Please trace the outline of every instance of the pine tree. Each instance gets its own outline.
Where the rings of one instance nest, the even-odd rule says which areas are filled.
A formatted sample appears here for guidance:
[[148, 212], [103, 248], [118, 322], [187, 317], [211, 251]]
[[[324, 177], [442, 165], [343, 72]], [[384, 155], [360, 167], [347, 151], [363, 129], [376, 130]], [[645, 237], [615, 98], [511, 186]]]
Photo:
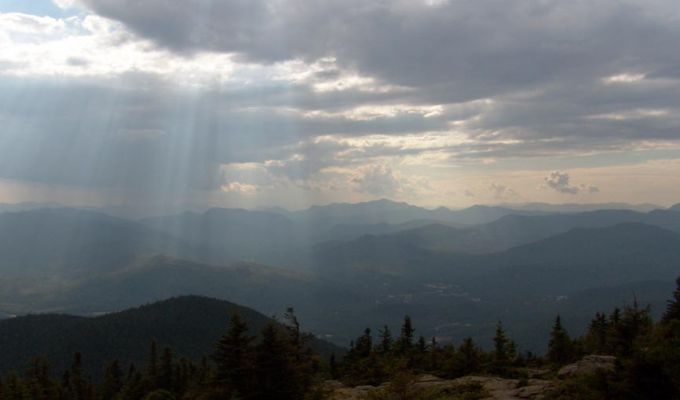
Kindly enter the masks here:
[[[150, 390], [148, 387], [148, 381], [145, 380], [143, 374], [136, 368], [134, 364], [130, 364], [125, 382], [122, 389], [120, 398], [123, 400], [137, 400], [143, 398], [146, 393]], [[116, 400], [120, 400], [117, 397]]]
[[413, 328], [411, 319], [408, 315], [404, 317], [404, 322], [401, 329], [401, 334], [397, 341], [396, 349], [399, 354], [404, 355], [409, 354], [413, 346], [413, 341], [415, 329]]
[[300, 381], [293, 363], [293, 348], [287, 337], [282, 335], [278, 326], [270, 322], [262, 331], [260, 343], [256, 347], [256, 356], [255, 371], [257, 383], [255, 398], [263, 400], [293, 400], [301, 398], [304, 391], [300, 386]]
[[2, 400], [30, 400], [30, 393], [23, 382], [22, 382], [14, 372], [11, 372], [7, 378], [3, 389], [2, 396], [3, 394]]
[[456, 359], [457, 361], [454, 365], [454, 369], [453, 373], [455, 377], [468, 375], [479, 371], [481, 364], [480, 355], [480, 351], [476, 346], [471, 338], [467, 337], [461, 344], [456, 354]]
[[296, 354], [300, 356], [303, 351], [303, 334], [301, 330], [300, 324], [298, 319], [294, 312], [294, 308], [289, 307], [284, 314], [284, 321], [286, 322], [285, 326], [290, 336], [292, 345], [295, 349]]
[[548, 352], [548, 359], [553, 363], [557, 365], [562, 365], [570, 361], [572, 357], [572, 342], [567, 332], [562, 326], [559, 314], [556, 318], [550, 337]]
[[615, 346], [615, 354], [622, 356], [628, 356], [632, 354], [635, 342], [639, 337], [649, 332], [652, 327], [652, 320], [650, 316], [650, 307], [640, 308], [636, 298], [631, 306], [625, 306], [623, 312], [618, 320], [618, 323], [613, 326], [614, 329], [612, 333]]
[[158, 358], [157, 345], [155, 339], [151, 343], [149, 351], [146, 369], [146, 374], [147, 378], [150, 383], [152, 389], [158, 388], [159, 384], [159, 375]]
[[590, 323], [588, 328], [588, 332], [586, 338], [588, 350], [589, 352], [597, 354], [606, 354], [608, 350], [609, 322], [606, 315], [598, 312]]
[[173, 355], [171, 349], [166, 347], [163, 352], [160, 365], [159, 372], [159, 388], [164, 389], [171, 391], [174, 390], [173, 367]]
[[102, 400], [111, 400], [122, 390], [123, 384], [123, 373], [120, 367], [118, 360], [114, 360], [106, 369], [101, 389], [101, 394]]
[[428, 347], [428, 356], [426, 368], [431, 371], [436, 371], [440, 369], [440, 360], [442, 352], [437, 342], [435, 337], [432, 337], [430, 343]]
[[306, 386], [311, 383], [312, 377], [320, 368], [320, 363], [318, 358], [312, 348], [311, 343], [313, 339], [313, 335], [306, 333], [301, 330], [301, 325], [292, 307], [289, 307], [284, 315], [285, 326], [289, 336], [289, 340], [293, 348], [293, 353], [294, 365], [296, 369], [296, 375], [301, 379], [300, 384]]
[[370, 357], [373, 346], [373, 341], [371, 332], [370, 328], [365, 328], [363, 335], [356, 340], [354, 348], [354, 354], [358, 359]]
[[246, 322], [241, 317], [236, 313], [232, 315], [229, 328], [227, 332], [219, 341], [213, 355], [213, 359], [216, 365], [215, 376], [215, 382], [232, 390], [236, 393], [244, 394], [251, 390], [253, 357], [251, 343], [254, 338], [248, 335], [248, 327]]
[[389, 354], [392, 350], [393, 341], [391, 333], [389, 328], [386, 324], [379, 332], [380, 340], [379, 346], [378, 348], [379, 352], [383, 354]]
[[74, 356], [73, 362], [71, 367], [67, 372], [65, 380], [65, 385], [67, 393], [67, 398], [70, 400], [87, 400], [88, 398], [89, 385], [83, 375], [82, 364], [82, 356], [78, 351]]
[[510, 341], [506, 335], [501, 322], [497, 321], [496, 330], [494, 338], [494, 346], [492, 370], [497, 373], [503, 373], [509, 365], [510, 359]]
[[427, 343], [425, 338], [421, 335], [418, 340], [417, 345], [417, 351], [422, 354], [423, 354], [426, 352], [427, 348]]
[[676, 288], [673, 294], [673, 298], [670, 300], [668, 302], [667, 308], [662, 318], [662, 322], [666, 323], [672, 320], [676, 320], [680, 321], [680, 276], [676, 280]]
[[335, 353], [332, 353], [329, 360], [329, 374], [332, 380], [333, 379], [337, 379], [339, 376], [339, 371], [338, 364], [337, 362]]
[[49, 368], [47, 360], [41, 357], [37, 357], [33, 359], [27, 375], [27, 380], [26, 384], [32, 400], [50, 400], [58, 397], [58, 389], [50, 377]]

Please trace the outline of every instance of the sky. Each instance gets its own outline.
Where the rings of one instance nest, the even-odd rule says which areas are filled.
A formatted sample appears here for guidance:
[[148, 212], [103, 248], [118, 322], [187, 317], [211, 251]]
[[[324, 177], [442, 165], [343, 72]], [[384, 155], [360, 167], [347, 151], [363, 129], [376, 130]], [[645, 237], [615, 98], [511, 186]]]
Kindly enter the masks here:
[[516, 0], [370, 0], [0, 0], [0, 202], [57, 202], [69, 205], [180, 205], [302, 208], [310, 205], [388, 198], [428, 207], [531, 202], [568, 203], [624, 202], [669, 205], [680, 202], [680, 9], [675, 0]]

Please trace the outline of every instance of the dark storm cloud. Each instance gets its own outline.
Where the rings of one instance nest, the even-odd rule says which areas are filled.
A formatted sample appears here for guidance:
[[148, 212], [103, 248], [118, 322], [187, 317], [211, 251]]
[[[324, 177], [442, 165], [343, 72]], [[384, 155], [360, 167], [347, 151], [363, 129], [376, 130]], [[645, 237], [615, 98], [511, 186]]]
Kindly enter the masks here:
[[[434, 2], [337, 0], [320, 2], [297, 0], [290, 1], [238, 0], [211, 1], [193, 0], [170, 3], [164, 1], [82, 0], [97, 13], [121, 21], [142, 36], [184, 55], [203, 50], [233, 53], [246, 60], [267, 63], [296, 59], [315, 61], [323, 57], [335, 57], [338, 66], [376, 78], [385, 83], [409, 86], [407, 92], [375, 94], [351, 92], [316, 95], [301, 86], [293, 104], [302, 108], [343, 109], [369, 102], [427, 104], [452, 104], [489, 97], [496, 101], [471, 126], [474, 140], [507, 138], [525, 140], [578, 137], [606, 141], [664, 139], [679, 140], [680, 121], [674, 118], [591, 119], [591, 115], [627, 111], [640, 108], [668, 108], [680, 103], [679, 83], [651, 81], [605, 85], [604, 77], [625, 73], [639, 73], [658, 78], [675, 77], [680, 69], [680, 26], [677, 22], [680, 12], [674, 1], [535, 1], [465, 0]], [[361, 125], [331, 120], [309, 130], [327, 133], [362, 133]], [[430, 130], [436, 126], [418, 126], [423, 121], [396, 120], [380, 132]], [[278, 102], [275, 96], [259, 101]], [[290, 95], [278, 98], [290, 102]]]
[[673, 1], [632, 2], [628, 1], [537, 1], [466, 0], [444, 1], [429, 5], [422, 1], [384, 1], [337, 0], [321, 1], [241, 0], [168, 2], [163, 0], [83, 0], [94, 12], [123, 22], [138, 33], [180, 53], [204, 50], [235, 53], [245, 59], [266, 63], [294, 59], [316, 60], [322, 57], [336, 57], [339, 63], [392, 83], [419, 86], [448, 82], [456, 84], [451, 87], [478, 97], [558, 79], [579, 80], [584, 77], [605, 76], [622, 70], [665, 71], [680, 60], [676, 47], [680, 32], [676, 19], [678, 11]]

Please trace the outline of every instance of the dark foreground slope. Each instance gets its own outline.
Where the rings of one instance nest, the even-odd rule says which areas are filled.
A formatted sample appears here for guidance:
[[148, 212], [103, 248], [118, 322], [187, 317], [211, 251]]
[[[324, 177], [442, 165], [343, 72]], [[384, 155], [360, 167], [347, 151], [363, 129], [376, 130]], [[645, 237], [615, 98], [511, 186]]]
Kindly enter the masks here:
[[[225, 301], [196, 296], [183, 296], [119, 312], [96, 317], [83, 317], [51, 314], [26, 316], [0, 321], [0, 375], [12, 370], [23, 370], [35, 356], [45, 356], [52, 364], [53, 370], [59, 371], [68, 367], [75, 352], [81, 352], [84, 356], [84, 367], [95, 375], [102, 373], [98, 369], [115, 359], [120, 360], [124, 366], [131, 362], [140, 365], [144, 362], [152, 341], [156, 341], [160, 352], [165, 347], [170, 347], [176, 354], [195, 360], [212, 353], [215, 344], [227, 330], [230, 316], [237, 312], [248, 324], [250, 332], [254, 335], [272, 320], [255, 310]], [[325, 342], [315, 339], [314, 348], [324, 355], [338, 349]]]

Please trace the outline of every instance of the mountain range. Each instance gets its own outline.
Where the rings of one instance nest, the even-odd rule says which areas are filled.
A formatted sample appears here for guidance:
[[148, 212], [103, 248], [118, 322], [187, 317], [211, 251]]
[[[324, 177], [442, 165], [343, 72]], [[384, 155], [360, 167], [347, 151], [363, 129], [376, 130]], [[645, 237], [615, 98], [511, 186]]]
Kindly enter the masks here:
[[524, 349], [541, 350], [545, 336], [536, 329], [547, 326], [556, 313], [581, 321], [611, 302], [630, 300], [635, 296], [658, 313], [664, 306], [664, 298], [655, 294], [680, 274], [680, 214], [676, 207], [643, 212], [628, 210], [602, 210], [570, 213], [520, 212], [506, 208], [475, 207], [457, 211], [445, 209], [428, 210], [386, 200], [355, 205], [340, 204], [299, 211], [218, 209], [134, 220], [121, 219], [90, 210], [42, 209], [0, 214], [0, 317], [33, 312], [66, 312], [78, 315], [108, 313], [174, 296], [203, 295], [231, 301], [271, 315], [295, 306], [306, 328], [344, 346], [363, 328], [391, 324], [408, 314], [416, 316], [423, 335], [459, 340], [468, 335], [482, 339], [492, 332], [495, 321], [502, 318]]

